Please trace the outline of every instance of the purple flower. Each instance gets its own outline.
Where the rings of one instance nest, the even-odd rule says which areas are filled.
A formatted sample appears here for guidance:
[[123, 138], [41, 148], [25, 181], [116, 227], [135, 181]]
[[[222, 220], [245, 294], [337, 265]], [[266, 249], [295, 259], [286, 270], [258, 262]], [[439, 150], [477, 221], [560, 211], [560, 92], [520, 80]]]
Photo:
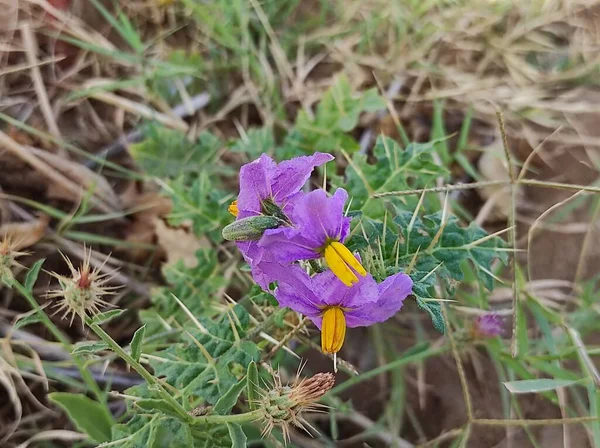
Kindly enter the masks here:
[[475, 337], [494, 337], [499, 336], [502, 332], [502, 321], [500, 317], [496, 314], [491, 313], [480, 316], [474, 321], [472, 330]]
[[342, 243], [348, 235], [351, 219], [344, 216], [344, 206], [348, 197], [347, 191], [339, 188], [332, 197], [328, 197], [324, 190], [317, 190], [295, 197], [289, 215], [292, 225], [288, 227], [266, 230], [258, 245], [271, 255], [273, 260], [283, 263], [289, 263], [300, 260], [315, 259], [324, 256], [328, 266], [333, 272], [347, 287], [359, 282], [356, 272], [363, 277], [368, 274], [361, 264]]
[[[281, 213], [288, 214], [291, 210], [292, 199], [300, 194], [300, 190], [309, 178], [314, 168], [334, 159], [332, 155], [318, 152], [310, 156], [304, 156], [285, 161], [278, 164], [265, 154], [258, 159], [241, 167], [240, 172], [240, 190], [238, 199], [229, 206], [228, 210], [238, 219], [264, 214]], [[250, 265], [254, 279], [262, 288], [267, 289], [269, 283], [275, 280], [264, 273], [260, 268], [261, 261], [271, 259], [255, 241], [237, 242], [238, 247], [247, 263]]]
[[330, 270], [311, 277], [296, 264], [285, 267], [275, 263], [264, 263], [263, 270], [278, 280], [278, 286], [274, 293], [281, 307], [288, 307], [308, 317], [321, 331], [322, 349], [324, 353], [336, 353], [342, 348], [347, 327], [369, 326], [388, 319], [401, 309], [404, 300], [412, 291], [412, 280], [406, 274], [400, 273], [390, 276], [378, 285], [370, 274], [363, 277], [352, 287], [345, 286]]
[[265, 202], [270, 202], [280, 208], [284, 213], [288, 211], [291, 198], [298, 194], [309, 178], [314, 168], [334, 159], [332, 155], [318, 152], [310, 156], [297, 157], [278, 164], [265, 154], [258, 159], [241, 167], [240, 172], [240, 192], [236, 203], [238, 212], [237, 219], [261, 214], [265, 212]]

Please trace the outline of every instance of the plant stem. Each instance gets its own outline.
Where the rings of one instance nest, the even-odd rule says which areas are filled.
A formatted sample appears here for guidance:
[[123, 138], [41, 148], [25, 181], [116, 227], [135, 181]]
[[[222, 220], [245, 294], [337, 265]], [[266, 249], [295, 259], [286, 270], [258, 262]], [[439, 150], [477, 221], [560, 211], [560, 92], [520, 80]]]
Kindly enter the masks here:
[[88, 320], [88, 324], [93, 331], [120, 357], [143, 377], [146, 382], [156, 387], [161, 397], [171, 404], [181, 415], [183, 417], [189, 420], [191, 418], [185, 409], [160, 383], [140, 362], [136, 360], [113, 340], [99, 325]]
[[[72, 353], [73, 347], [69, 340], [47, 315], [27, 288], [19, 282], [15, 280], [13, 286], [29, 303], [39, 316], [41, 320], [46, 327], [52, 334], [63, 346], [68, 353]], [[94, 379], [90, 371], [86, 368], [84, 360], [77, 355], [71, 354], [72, 358], [78, 369], [82, 378], [88, 387], [95, 395], [99, 402], [106, 404], [106, 397]]]
[[264, 416], [264, 412], [261, 408], [256, 410], [240, 414], [224, 415], [212, 415], [196, 417], [193, 417], [193, 424], [214, 424], [237, 423], [243, 423], [255, 421], [259, 419]]

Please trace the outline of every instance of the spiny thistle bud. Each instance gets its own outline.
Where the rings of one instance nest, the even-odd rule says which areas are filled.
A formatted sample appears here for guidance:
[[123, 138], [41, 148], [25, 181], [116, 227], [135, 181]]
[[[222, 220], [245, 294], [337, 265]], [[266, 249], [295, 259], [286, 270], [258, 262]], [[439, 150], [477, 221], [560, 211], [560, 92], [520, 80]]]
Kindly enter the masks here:
[[10, 287], [12, 286], [14, 279], [14, 275], [11, 269], [20, 265], [16, 260], [18, 257], [27, 255], [27, 252], [18, 252], [16, 243], [7, 237], [0, 243], [0, 283]]
[[71, 272], [71, 277], [66, 277], [56, 273], [51, 273], [59, 282], [61, 289], [47, 292], [47, 298], [60, 298], [55, 314], [64, 311], [63, 319], [71, 314], [71, 325], [76, 315], [81, 319], [83, 325], [86, 317], [95, 315], [99, 313], [101, 307], [112, 307], [113, 305], [103, 300], [102, 296], [116, 294], [115, 290], [121, 288], [121, 286], [106, 286], [113, 279], [117, 272], [102, 275], [100, 272], [104, 264], [99, 268], [94, 268], [92, 271], [90, 266], [91, 254], [91, 249], [85, 253], [83, 262], [79, 268], [75, 269], [71, 261], [62, 254], [63, 258], [67, 264]]
[[316, 403], [320, 398], [334, 386], [335, 378], [332, 373], [319, 373], [310, 378], [296, 378], [292, 385], [282, 386], [281, 381], [278, 375], [274, 376], [274, 387], [270, 390], [263, 392], [258, 404], [259, 408], [264, 411], [264, 421], [265, 425], [262, 432], [263, 437], [271, 433], [275, 425], [280, 427], [286, 440], [290, 440], [289, 425], [291, 424], [308, 432], [307, 426], [316, 431], [301, 415], [305, 412], [314, 412], [326, 406]]
[[248, 218], [239, 219], [226, 226], [222, 231], [223, 238], [229, 241], [252, 241], [260, 239], [264, 232], [268, 229], [274, 229], [285, 223], [281, 219], [271, 216], [253, 216]]

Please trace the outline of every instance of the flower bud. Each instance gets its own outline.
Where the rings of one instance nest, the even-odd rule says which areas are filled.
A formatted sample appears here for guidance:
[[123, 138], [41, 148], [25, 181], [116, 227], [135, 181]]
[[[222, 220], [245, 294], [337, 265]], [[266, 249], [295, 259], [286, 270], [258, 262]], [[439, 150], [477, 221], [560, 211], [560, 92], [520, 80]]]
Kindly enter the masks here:
[[476, 339], [489, 338], [498, 336], [502, 334], [502, 329], [503, 325], [502, 320], [500, 316], [496, 314], [491, 313], [480, 316], [475, 320], [471, 329], [472, 336]]
[[285, 223], [280, 219], [273, 216], [264, 216], [255, 216], [239, 219], [228, 225], [222, 230], [222, 234], [223, 238], [229, 241], [252, 241], [260, 239], [264, 232], [268, 229], [274, 229]]

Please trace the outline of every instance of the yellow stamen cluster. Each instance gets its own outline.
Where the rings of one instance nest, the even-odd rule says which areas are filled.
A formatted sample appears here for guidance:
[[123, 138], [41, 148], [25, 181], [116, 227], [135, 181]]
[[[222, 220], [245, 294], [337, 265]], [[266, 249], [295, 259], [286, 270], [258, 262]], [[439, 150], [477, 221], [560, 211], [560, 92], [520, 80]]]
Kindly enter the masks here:
[[345, 339], [346, 329], [346, 322], [344, 313], [341, 307], [334, 306], [326, 308], [323, 314], [321, 333], [321, 340], [322, 352], [326, 354], [336, 354], [341, 348]]
[[235, 200], [229, 205], [228, 209], [229, 213], [233, 215], [235, 217], [237, 217], [239, 212], [237, 204], [237, 200]]
[[365, 277], [368, 274], [364, 268], [351, 252], [342, 243], [335, 241], [331, 241], [325, 246], [324, 255], [327, 264], [336, 277], [338, 277], [345, 285], [349, 287], [358, 282], [358, 278], [355, 272]]

